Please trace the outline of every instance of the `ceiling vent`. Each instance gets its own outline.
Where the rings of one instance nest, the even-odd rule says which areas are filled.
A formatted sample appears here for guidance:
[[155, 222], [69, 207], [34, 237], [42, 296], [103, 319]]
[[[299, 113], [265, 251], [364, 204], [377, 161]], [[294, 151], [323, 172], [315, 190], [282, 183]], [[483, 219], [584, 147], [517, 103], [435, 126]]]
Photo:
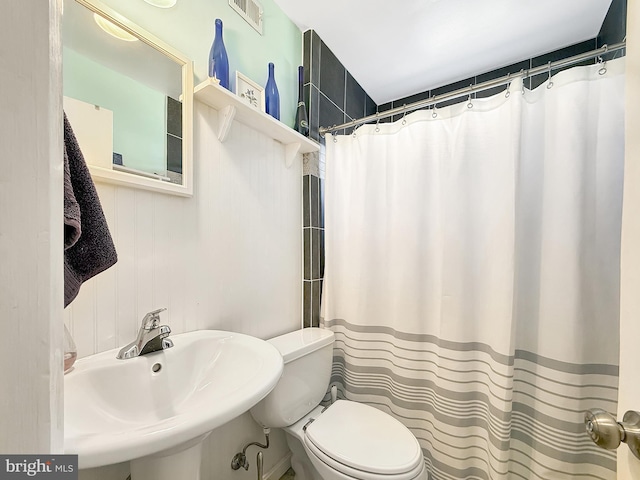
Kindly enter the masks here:
[[262, 35], [263, 31], [262, 24], [263, 9], [261, 5], [254, 0], [229, 0], [229, 5], [259, 33]]

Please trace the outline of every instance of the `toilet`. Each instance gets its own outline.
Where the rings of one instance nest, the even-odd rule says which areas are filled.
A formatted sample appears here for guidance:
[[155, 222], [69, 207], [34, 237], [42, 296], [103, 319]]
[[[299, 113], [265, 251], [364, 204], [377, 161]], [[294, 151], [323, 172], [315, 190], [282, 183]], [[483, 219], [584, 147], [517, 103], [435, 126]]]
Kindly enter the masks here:
[[319, 328], [306, 328], [267, 340], [280, 351], [284, 361], [283, 374], [275, 388], [250, 411], [254, 419], [265, 428], [281, 428], [285, 431], [288, 445], [292, 453], [291, 463], [298, 480], [427, 480], [427, 474], [420, 445], [414, 435], [401, 423], [389, 415], [373, 407], [351, 401], [337, 400], [325, 408], [319, 406], [328, 388], [332, 367], [334, 335], [332, 331]]

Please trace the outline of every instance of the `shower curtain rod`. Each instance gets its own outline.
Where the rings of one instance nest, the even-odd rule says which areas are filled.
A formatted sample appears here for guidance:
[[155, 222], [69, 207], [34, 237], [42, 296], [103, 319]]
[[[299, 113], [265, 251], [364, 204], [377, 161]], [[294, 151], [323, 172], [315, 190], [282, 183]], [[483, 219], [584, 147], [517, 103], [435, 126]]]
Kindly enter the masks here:
[[522, 77], [523, 79], [531, 76], [574, 64], [583, 61], [621, 50], [626, 47], [626, 41], [609, 46], [605, 45], [601, 48], [529, 69], [520, 71], [516, 74], [511, 74], [447, 93], [435, 96], [413, 103], [381, 112], [338, 125], [319, 128], [320, 136], [339, 130], [364, 124], [393, 116], [399, 114], [406, 113], [459, 97], [468, 95], [510, 83], [515, 78]]

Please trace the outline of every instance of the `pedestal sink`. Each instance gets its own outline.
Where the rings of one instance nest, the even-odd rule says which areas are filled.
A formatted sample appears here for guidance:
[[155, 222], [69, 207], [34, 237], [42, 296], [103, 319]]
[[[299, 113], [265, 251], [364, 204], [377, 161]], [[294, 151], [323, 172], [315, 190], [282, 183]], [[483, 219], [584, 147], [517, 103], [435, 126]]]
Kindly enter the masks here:
[[79, 469], [131, 461], [132, 480], [199, 479], [201, 443], [211, 431], [250, 409], [272, 390], [282, 373], [283, 361], [277, 349], [265, 341], [246, 335], [222, 331], [202, 330], [172, 336], [173, 348], [126, 360], [116, 359], [117, 349], [80, 359], [65, 377], [65, 453], [79, 454]]

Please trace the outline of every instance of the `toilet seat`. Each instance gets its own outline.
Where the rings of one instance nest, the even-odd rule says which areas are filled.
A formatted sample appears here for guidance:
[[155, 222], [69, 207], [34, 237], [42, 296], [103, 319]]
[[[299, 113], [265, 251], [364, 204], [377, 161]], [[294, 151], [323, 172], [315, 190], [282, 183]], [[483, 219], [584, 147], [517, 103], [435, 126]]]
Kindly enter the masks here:
[[325, 464], [328, 468], [342, 474], [339, 478], [358, 480], [415, 480], [421, 478], [427, 478], [421, 476], [425, 468], [425, 464], [422, 460], [410, 471], [399, 474], [393, 474], [389, 475], [372, 473], [367, 471], [352, 468], [334, 460], [319, 450], [310, 442], [305, 442], [305, 449], [312, 463], [319, 468], [314, 459], [318, 462]]
[[365, 480], [408, 480], [416, 478], [424, 468], [423, 455], [417, 439], [404, 425], [389, 415], [375, 408], [355, 402], [338, 400], [308, 426], [304, 434], [304, 445], [309, 453], [333, 469], [350, 477]]

